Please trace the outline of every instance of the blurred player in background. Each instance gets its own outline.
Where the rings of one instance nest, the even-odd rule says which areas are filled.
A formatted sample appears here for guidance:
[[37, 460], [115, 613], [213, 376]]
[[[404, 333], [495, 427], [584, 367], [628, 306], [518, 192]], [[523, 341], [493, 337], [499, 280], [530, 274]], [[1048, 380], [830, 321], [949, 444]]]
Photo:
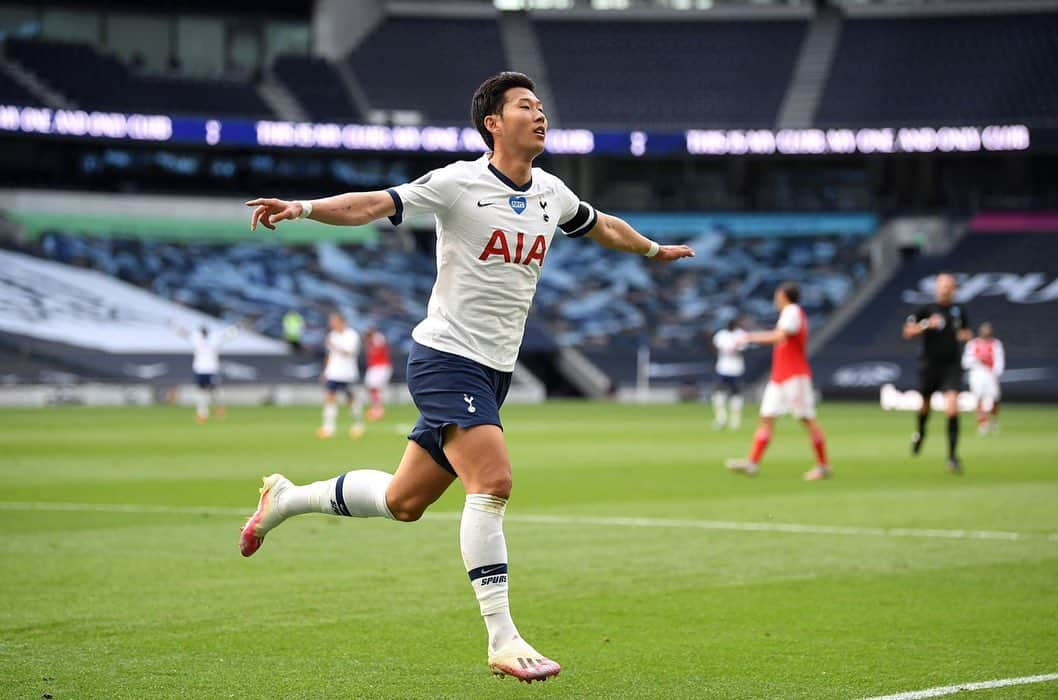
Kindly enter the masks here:
[[718, 356], [715, 368], [718, 383], [712, 394], [712, 402], [714, 410], [714, 428], [719, 430], [727, 427], [734, 431], [739, 428], [743, 403], [741, 384], [745, 369], [743, 354], [746, 344], [747, 335], [737, 319], [731, 319], [724, 328], [717, 332], [712, 339]]
[[523, 640], [511, 616], [508, 597], [508, 557], [502, 522], [512, 486], [512, 469], [499, 412], [508, 392], [528, 314], [549, 245], [558, 229], [570, 237], [587, 236], [605, 248], [671, 261], [694, 255], [688, 246], [663, 246], [640, 235], [622, 219], [599, 212], [578, 198], [560, 179], [531, 164], [545, 149], [548, 122], [531, 78], [509, 71], [487, 79], [472, 98], [472, 118], [489, 151], [476, 161], [458, 161], [390, 190], [340, 195], [305, 203], [263, 198], [246, 203], [254, 208], [251, 221], [274, 229], [275, 222], [306, 217], [335, 225], [361, 225], [385, 216], [398, 225], [404, 216], [433, 214], [437, 223], [437, 275], [425, 319], [415, 328], [408, 363], [408, 387], [420, 415], [395, 474], [366, 469], [348, 472], [330, 480], [297, 487], [279, 473], [266, 478], [257, 509], [243, 530], [239, 546], [246, 557], [256, 552], [268, 532], [290, 516], [311, 512], [416, 521], [447, 489], [458, 475], [467, 494], [460, 524], [460, 550], [488, 632], [488, 665], [496, 675], [510, 675], [527, 682], [557, 675], [562, 668]]
[[282, 323], [284, 338], [293, 352], [299, 353], [303, 350], [302, 341], [302, 337], [305, 324], [304, 319], [300, 313], [295, 309], [291, 309], [282, 317]]
[[325, 394], [322, 414], [323, 420], [322, 426], [317, 430], [317, 438], [330, 438], [335, 434], [338, 410], [337, 399], [338, 393], [343, 393], [351, 413], [352, 423], [349, 434], [353, 439], [357, 439], [363, 435], [362, 406], [355, 385], [359, 378], [358, 360], [361, 346], [360, 336], [354, 329], [348, 326], [341, 314], [334, 312], [329, 315], [329, 331], [326, 337], [326, 357], [322, 378], [325, 382]]
[[810, 366], [807, 359], [808, 318], [798, 303], [800, 293], [798, 285], [789, 281], [781, 284], [775, 291], [774, 302], [780, 316], [774, 330], [747, 333], [745, 339], [747, 343], [774, 345], [771, 377], [763, 394], [760, 411], [760, 421], [747, 459], [728, 459], [726, 465], [729, 469], [751, 476], [758, 474], [760, 461], [770, 441], [776, 417], [790, 413], [800, 420], [808, 431], [816, 458], [816, 466], [804, 475], [805, 480], [813, 481], [829, 478], [832, 473], [827, 460], [824, 432], [815, 415], [815, 403]]
[[211, 408], [216, 407], [215, 412], [218, 417], [225, 416], [225, 408], [217, 404], [217, 375], [219, 371], [219, 348], [225, 343], [230, 341], [240, 333], [245, 324], [237, 324], [228, 327], [217, 333], [211, 333], [208, 327], [203, 325], [199, 329], [192, 331], [177, 325], [173, 326], [174, 330], [188, 340], [193, 348], [193, 358], [192, 367], [198, 392], [196, 402], [195, 420], [200, 423], [205, 423], [210, 417]]
[[384, 393], [392, 376], [393, 368], [388, 343], [384, 335], [376, 328], [372, 328], [367, 333], [367, 350], [366, 368], [364, 382], [369, 392], [371, 406], [367, 413], [368, 419], [374, 421], [380, 420], [384, 415]]
[[919, 391], [922, 396], [922, 405], [918, 414], [916, 429], [912, 436], [912, 455], [919, 455], [925, 439], [932, 394], [937, 391], [943, 391], [948, 422], [948, 452], [947, 469], [954, 474], [962, 474], [962, 465], [957, 454], [959, 432], [958, 395], [962, 380], [960, 341], [965, 342], [972, 338], [972, 332], [965, 308], [954, 302], [957, 285], [954, 275], [940, 272], [935, 279], [935, 302], [920, 306], [906, 319], [903, 329], [903, 339], [923, 338], [919, 358]]
[[977, 337], [969, 341], [965, 346], [962, 359], [962, 367], [969, 371], [969, 385], [976, 402], [978, 429], [980, 435], [999, 432], [998, 418], [1001, 393], [999, 379], [1005, 368], [1005, 351], [1002, 342], [994, 336], [991, 323], [985, 322], [980, 324]]

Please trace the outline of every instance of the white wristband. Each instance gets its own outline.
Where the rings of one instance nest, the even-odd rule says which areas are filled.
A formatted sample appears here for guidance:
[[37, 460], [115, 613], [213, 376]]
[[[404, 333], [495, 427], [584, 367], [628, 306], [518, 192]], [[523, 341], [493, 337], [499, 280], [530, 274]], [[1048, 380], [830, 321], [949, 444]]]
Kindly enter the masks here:
[[660, 245], [655, 241], [650, 241], [650, 246], [647, 252], [643, 253], [645, 257], [655, 257], [658, 253], [660, 249]]
[[313, 208], [311, 201], [307, 200], [302, 200], [298, 202], [302, 205], [302, 210], [298, 218], [303, 219], [307, 218], [311, 215]]

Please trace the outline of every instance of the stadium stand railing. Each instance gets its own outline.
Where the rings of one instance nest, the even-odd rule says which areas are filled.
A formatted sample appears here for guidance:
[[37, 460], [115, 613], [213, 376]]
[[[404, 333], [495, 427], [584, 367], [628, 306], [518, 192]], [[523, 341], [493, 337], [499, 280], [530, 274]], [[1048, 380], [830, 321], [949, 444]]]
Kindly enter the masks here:
[[354, 123], [362, 121], [364, 117], [350, 99], [342, 85], [341, 79], [329, 61], [319, 58], [295, 55], [285, 55], [276, 59], [272, 67], [272, 72], [295, 97], [298, 101], [310, 114], [313, 120], [321, 122]]
[[0, 104], [29, 105], [36, 105], [39, 101], [36, 97], [20, 84], [9, 76], [0, 67]]

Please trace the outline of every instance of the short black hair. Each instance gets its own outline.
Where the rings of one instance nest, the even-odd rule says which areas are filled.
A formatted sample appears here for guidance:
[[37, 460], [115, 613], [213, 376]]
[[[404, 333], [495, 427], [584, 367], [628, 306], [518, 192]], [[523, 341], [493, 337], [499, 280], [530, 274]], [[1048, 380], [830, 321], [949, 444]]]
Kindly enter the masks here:
[[788, 301], [795, 304], [798, 302], [800, 295], [799, 285], [793, 281], [784, 281], [779, 287]]
[[727, 323], [725, 328], [729, 331], [735, 331], [739, 324], [739, 320], [736, 318], [731, 318]]
[[511, 71], [504, 71], [485, 80], [477, 89], [472, 97], [471, 114], [472, 123], [481, 135], [490, 151], [495, 147], [492, 135], [485, 126], [484, 121], [487, 116], [501, 114], [504, 103], [504, 96], [508, 89], [522, 87], [534, 92], [536, 88], [533, 80], [523, 73]]

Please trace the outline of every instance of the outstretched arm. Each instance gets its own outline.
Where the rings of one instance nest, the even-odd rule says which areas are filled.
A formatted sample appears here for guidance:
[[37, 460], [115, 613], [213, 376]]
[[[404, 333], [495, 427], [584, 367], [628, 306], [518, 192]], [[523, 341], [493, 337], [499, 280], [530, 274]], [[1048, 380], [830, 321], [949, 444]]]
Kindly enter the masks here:
[[[643, 255], [647, 255], [656, 244], [633, 229], [629, 224], [618, 217], [598, 212], [598, 218], [596, 224], [586, 235], [604, 247], [609, 249]], [[687, 257], [694, 257], [694, 251], [686, 245], [660, 245], [654, 258], [663, 261], [672, 261]]]
[[767, 331], [756, 331], [747, 333], [746, 342], [750, 344], [767, 345], [775, 345], [785, 340], [788, 334], [779, 328], [775, 328]]
[[168, 319], [167, 324], [173, 331], [185, 339], [190, 339], [191, 332], [173, 319]]
[[222, 330], [218, 337], [218, 346], [231, 341], [239, 335], [245, 330], [250, 328], [252, 324], [249, 319], [244, 319], [236, 323], [231, 325]]
[[246, 202], [247, 206], [254, 207], [251, 219], [251, 230], [256, 230], [258, 223], [274, 231], [278, 222], [300, 218], [307, 218], [327, 224], [355, 226], [365, 224], [380, 218], [395, 215], [397, 206], [390, 194], [386, 190], [362, 193], [347, 193], [325, 198], [308, 201], [291, 201], [272, 198], [259, 198]]

